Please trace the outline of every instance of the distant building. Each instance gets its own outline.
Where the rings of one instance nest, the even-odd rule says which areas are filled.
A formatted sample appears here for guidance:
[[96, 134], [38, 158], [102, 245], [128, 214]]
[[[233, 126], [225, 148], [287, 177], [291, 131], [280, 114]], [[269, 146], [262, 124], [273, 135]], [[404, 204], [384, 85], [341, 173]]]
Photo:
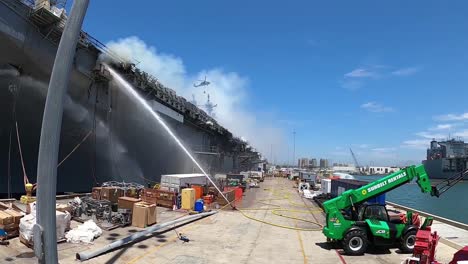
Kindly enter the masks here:
[[396, 167], [378, 166], [366, 166], [368, 167], [364, 167], [360, 168], [362, 173], [367, 174], [374, 175], [389, 174], [397, 171], [401, 169], [402, 168]]
[[357, 169], [354, 164], [342, 164], [334, 163], [334, 166], [332, 168], [334, 172], [354, 173], [358, 172], [357, 171]]
[[320, 168], [327, 168], [329, 167], [329, 163], [328, 159], [320, 159]]
[[298, 167], [301, 168], [309, 168], [309, 159], [307, 158], [300, 158], [298, 161]]
[[313, 168], [317, 168], [318, 166], [317, 159], [313, 158], [309, 160], [309, 166]]

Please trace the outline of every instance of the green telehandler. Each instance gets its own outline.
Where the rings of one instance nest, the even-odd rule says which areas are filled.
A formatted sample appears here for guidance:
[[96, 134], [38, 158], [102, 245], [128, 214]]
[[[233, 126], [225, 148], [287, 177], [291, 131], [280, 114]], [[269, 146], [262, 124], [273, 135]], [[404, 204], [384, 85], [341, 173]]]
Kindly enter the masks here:
[[328, 242], [341, 242], [344, 250], [348, 255], [360, 255], [365, 252], [370, 244], [379, 246], [383, 245], [388, 246], [398, 243], [400, 249], [404, 252], [412, 252], [416, 238], [416, 233], [419, 227], [412, 223], [412, 213], [408, 212], [406, 217], [407, 221], [404, 224], [400, 219], [394, 220], [390, 219], [385, 205], [366, 203], [369, 199], [385, 193], [412, 181], [416, 177], [417, 183], [423, 193], [427, 193], [433, 196], [439, 196], [438, 190], [435, 186], [431, 186], [429, 178], [422, 164], [418, 166], [410, 166], [368, 184], [358, 189], [345, 191], [336, 198], [327, 201], [322, 205], [326, 214], [326, 225], [322, 230]]

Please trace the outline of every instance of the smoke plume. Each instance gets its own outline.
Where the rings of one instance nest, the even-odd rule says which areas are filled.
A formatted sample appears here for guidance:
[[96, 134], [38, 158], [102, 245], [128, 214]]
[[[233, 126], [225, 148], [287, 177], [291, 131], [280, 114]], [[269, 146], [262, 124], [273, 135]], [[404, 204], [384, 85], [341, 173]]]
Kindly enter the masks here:
[[[207, 95], [210, 94], [210, 101], [217, 105], [214, 109], [215, 119], [235, 135], [246, 139], [251, 145], [262, 153], [266, 158], [270, 158], [270, 149], [275, 148], [275, 152], [285, 148], [286, 141], [282, 129], [275, 125], [275, 121], [265, 118], [259, 118], [253, 113], [247, 110], [247, 104], [255, 104], [255, 101], [250, 100], [248, 92], [249, 80], [235, 72], [226, 72], [220, 68], [208, 69], [195, 74], [189, 74], [186, 70], [182, 59], [170, 54], [159, 53], [154, 46], [149, 46], [137, 37], [133, 36], [106, 43], [110, 50], [125, 60], [139, 63], [137, 67], [153, 75], [162, 83], [190, 101], [194, 98], [200, 108], [206, 110]], [[203, 87], [194, 87], [193, 85], [206, 77], [211, 84]]]

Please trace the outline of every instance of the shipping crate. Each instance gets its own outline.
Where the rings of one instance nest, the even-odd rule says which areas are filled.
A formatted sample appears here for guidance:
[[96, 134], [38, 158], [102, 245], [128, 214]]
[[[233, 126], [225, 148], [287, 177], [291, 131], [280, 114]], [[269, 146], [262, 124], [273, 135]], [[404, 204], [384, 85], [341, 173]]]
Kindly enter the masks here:
[[13, 216], [9, 214], [4, 211], [0, 211], [0, 225], [8, 225], [14, 223], [14, 218]]
[[141, 196], [142, 201], [164, 207], [168, 208], [172, 208], [175, 203], [176, 195], [176, 193], [171, 191], [156, 189], [147, 188], [142, 191]]
[[4, 232], [11, 233], [13, 231], [15, 231], [19, 229], [19, 225], [18, 225], [14, 223], [10, 223], [12, 224], [4, 225], [0, 225], [0, 229], [6, 231]]
[[[229, 202], [233, 202], [235, 199], [235, 190], [229, 190], [231, 191], [227, 191], [223, 192], [224, 196], [227, 198]], [[226, 205], [228, 204], [225, 199], [224, 199], [222, 195], [218, 194], [216, 201], [219, 205]]]
[[112, 203], [118, 203], [118, 198], [123, 196], [123, 194], [124, 194], [122, 189], [113, 187], [102, 187], [101, 192], [101, 200], [107, 200], [111, 202]]
[[102, 187], [94, 187], [92, 190], [92, 198], [96, 200], [101, 200], [101, 193]]
[[19, 226], [20, 220], [24, 215], [22, 213], [12, 209], [8, 209], [3, 212], [5, 212], [12, 216], [14, 220], [14, 222], [17, 226], [18, 224]]
[[143, 228], [145, 228], [155, 223], [156, 223], [156, 206], [155, 204], [151, 204], [144, 202], [138, 202], [140, 203], [135, 203], [133, 207], [132, 222], [132, 226]]
[[119, 197], [118, 200], [118, 208], [121, 209], [128, 209], [133, 210], [133, 207], [135, 203], [141, 202], [141, 199], [134, 198], [130, 197]]

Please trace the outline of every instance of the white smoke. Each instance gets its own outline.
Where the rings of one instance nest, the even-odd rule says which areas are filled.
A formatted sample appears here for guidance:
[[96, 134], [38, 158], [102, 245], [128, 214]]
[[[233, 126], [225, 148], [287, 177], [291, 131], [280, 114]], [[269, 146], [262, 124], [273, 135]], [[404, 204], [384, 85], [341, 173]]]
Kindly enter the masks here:
[[[134, 159], [134, 158], [129, 155], [127, 149], [121, 141], [109, 127], [98, 115], [94, 115], [89, 109], [72, 99], [70, 95], [66, 93], [64, 101], [64, 110], [73, 121], [83, 125], [92, 123], [94, 118], [96, 118], [96, 137], [101, 141], [110, 139], [112, 142], [108, 153], [101, 153], [103, 158], [110, 161], [115, 171], [114, 175], [120, 176], [116, 180], [133, 181], [142, 179], [128, 178], [131, 177], [137, 176], [141, 177], [143, 174], [141, 168]], [[25, 86], [33, 88], [32, 91], [36, 92], [40, 97], [45, 99], [47, 95], [48, 85], [47, 83], [26, 75], [23, 75], [18, 78], [21, 86]], [[7, 72], [5, 70], [3, 73], [12, 74], [14, 71]], [[0, 70], [0, 76], [2, 73]]]
[[[123, 59], [137, 63], [137, 67], [155, 76], [164, 85], [176, 91], [178, 95], [185, 97], [188, 101], [192, 101], [192, 96], [194, 95], [198, 105], [206, 111], [205, 104], [209, 93], [211, 103], [218, 105], [214, 109], [215, 119], [222, 125], [228, 129], [236, 136], [245, 138], [255, 148], [263, 153], [266, 157], [270, 157], [270, 150], [272, 146], [280, 156], [278, 150], [285, 149], [286, 141], [282, 129], [274, 125], [274, 121], [257, 118], [255, 114], [247, 110], [248, 103], [254, 106], [255, 101], [249, 100], [248, 91], [249, 82], [247, 78], [233, 72], [226, 72], [218, 68], [205, 70], [195, 74], [188, 74], [182, 60], [175, 56], [158, 52], [155, 47], [149, 46], [137, 37], [133, 36], [107, 43], [109, 49]], [[211, 84], [203, 87], [194, 87], [193, 85], [206, 77]]]

